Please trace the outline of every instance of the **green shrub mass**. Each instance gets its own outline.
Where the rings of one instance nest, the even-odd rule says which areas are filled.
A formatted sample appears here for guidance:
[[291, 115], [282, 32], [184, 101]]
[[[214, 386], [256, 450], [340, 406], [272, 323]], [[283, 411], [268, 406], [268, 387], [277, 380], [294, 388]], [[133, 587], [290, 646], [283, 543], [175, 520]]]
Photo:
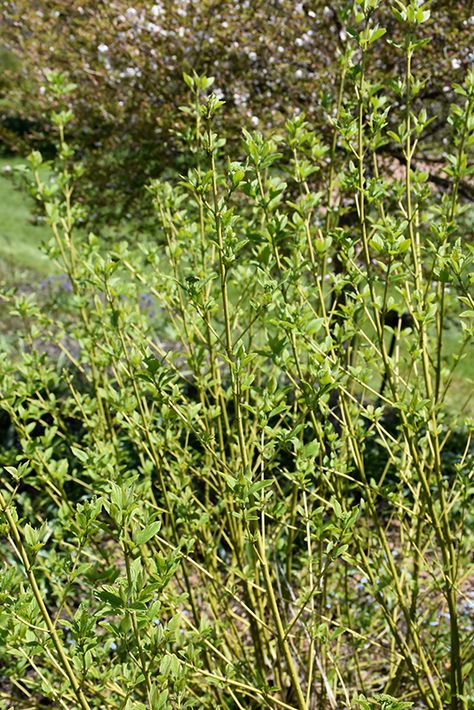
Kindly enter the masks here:
[[[4, 467], [0, 488], [0, 707], [87, 709], [248, 708], [400, 710], [407, 708], [466, 710], [474, 704], [473, 606], [472, 421], [468, 416], [469, 385], [452, 398], [450, 385], [473, 345], [473, 244], [464, 236], [472, 217], [461, 193], [472, 177], [474, 70], [457, 83], [442, 131], [446, 139], [437, 184], [417, 161], [419, 148], [434, 119], [419, 101], [423, 84], [413, 67], [427, 50], [422, 27], [431, 20], [427, 3], [395, 1], [389, 26], [380, 25], [374, 0], [353, 6], [346, 46], [339, 58], [338, 84], [327, 108], [325, 132], [299, 112], [270, 135], [244, 129], [238, 150], [228, 149], [222, 129], [227, 111], [212, 79], [191, 70], [183, 77], [189, 100], [180, 115], [183, 174], [175, 179], [154, 178], [147, 188], [157, 227], [148, 237], [107, 242], [83, 229], [86, 205], [76, 198], [85, 173], [72, 146], [76, 89], [63, 74], [50, 73], [47, 93], [56, 108], [51, 120], [59, 142], [55, 160], [47, 165], [38, 151], [29, 156], [31, 187], [52, 231], [47, 253], [60, 269], [47, 290], [4, 289], [1, 306], [17, 329], [15, 346], [0, 356], [0, 458]], [[387, 88], [374, 78], [372, 63], [390, 46], [397, 80]], [[396, 147], [397, 166], [379, 151], [389, 144]]]

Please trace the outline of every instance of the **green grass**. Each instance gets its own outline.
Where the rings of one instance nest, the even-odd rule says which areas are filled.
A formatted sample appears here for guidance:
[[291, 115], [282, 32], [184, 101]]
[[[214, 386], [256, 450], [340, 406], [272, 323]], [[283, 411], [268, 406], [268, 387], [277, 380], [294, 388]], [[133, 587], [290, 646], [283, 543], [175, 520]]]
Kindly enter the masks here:
[[[451, 384], [448, 391], [446, 399], [449, 406], [450, 411], [457, 415], [474, 417], [474, 359], [473, 347], [471, 343], [464, 350], [462, 357], [455, 367]], [[452, 326], [447, 329], [444, 340], [444, 353], [450, 363], [451, 355], [459, 352], [459, 346], [462, 336], [461, 329]]]
[[4, 171], [6, 166], [21, 165], [24, 161], [18, 158], [8, 159], [0, 157], [0, 277], [10, 284], [23, 283], [36, 275], [42, 278], [56, 271], [55, 267], [41, 250], [41, 244], [51, 236], [49, 229], [46, 225], [34, 225], [32, 219], [32, 200], [23, 192], [15, 188], [11, 180]]
[[[47, 224], [33, 224], [33, 200], [23, 191], [16, 188], [5, 167], [14, 167], [26, 163], [22, 158], [1, 158], [0, 159], [0, 291], [14, 287], [22, 289], [34, 289], [45, 279], [59, 270], [44, 253], [40, 246], [52, 236]], [[17, 320], [11, 315], [9, 306], [0, 299], [0, 349], [13, 352], [20, 346]]]

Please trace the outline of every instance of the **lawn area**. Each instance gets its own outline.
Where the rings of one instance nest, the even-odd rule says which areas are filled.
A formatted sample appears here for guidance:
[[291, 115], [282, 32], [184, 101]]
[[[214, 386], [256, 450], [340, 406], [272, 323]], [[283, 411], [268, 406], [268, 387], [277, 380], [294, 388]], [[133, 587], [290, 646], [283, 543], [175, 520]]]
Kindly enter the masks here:
[[[450, 386], [446, 397], [449, 408], [455, 415], [474, 417], [474, 354], [472, 344], [468, 344], [464, 350], [462, 355], [454, 370], [452, 382]], [[451, 363], [452, 354], [459, 352], [459, 345], [462, 335], [461, 329], [453, 326], [447, 329], [444, 342], [445, 346], [445, 355]]]
[[43, 278], [54, 272], [55, 268], [41, 250], [41, 244], [50, 237], [50, 232], [47, 226], [34, 224], [32, 218], [32, 202], [25, 193], [15, 188], [7, 172], [9, 168], [24, 163], [22, 159], [16, 158], [0, 158], [0, 278], [4, 279], [9, 283], [22, 283], [30, 279], [34, 275]]

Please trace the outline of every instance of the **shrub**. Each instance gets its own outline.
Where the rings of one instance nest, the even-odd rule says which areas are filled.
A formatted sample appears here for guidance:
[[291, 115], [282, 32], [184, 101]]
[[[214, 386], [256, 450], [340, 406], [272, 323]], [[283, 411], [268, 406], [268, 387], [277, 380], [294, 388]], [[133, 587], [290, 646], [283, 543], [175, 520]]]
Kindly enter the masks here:
[[[206, 96], [207, 77], [186, 78], [193, 95], [188, 114], [195, 166], [178, 182], [154, 181], [150, 187], [162, 233], [140, 245], [118, 244], [105, 253], [99, 238], [76, 229], [81, 210], [74, 204], [70, 149], [64, 139], [69, 112], [55, 113], [60, 145], [53, 178], [43, 174], [40, 154], [30, 156], [38, 198], [44, 201], [53, 236], [49, 250], [68, 276], [60, 318], [31, 297], [12, 298], [12, 309], [25, 326], [23, 351], [14, 362], [4, 355], [1, 405], [9, 421], [9, 444], [2, 453], [7, 474], [1, 493], [4, 567], [0, 623], [4, 664], [3, 696], [6, 707], [26, 702], [84, 708], [249, 707], [294, 708], [467, 708], [473, 696], [468, 580], [473, 530], [469, 505], [473, 456], [470, 436], [455, 430], [469, 422], [460, 409], [452, 416], [446, 403], [454, 367], [472, 339], [473, 300], [469, 288], [472, 248], [460, 238], [458, 186], [469, 172], [468, 153], [473, 143], [474, 72], [468, 74], [450, 114], [451, 142], [445, 165], [453, 187], [444, 193], [434, 191], [423, 172], [412, 167], [417, 145], [428, 119], [411, 108], [417, 84], [411, 69], [417, 26], [426, 20], [429, 10], [415, 2], [399, 6], [398, 15], [406, 30], [403, 112], [393, 137], [405, 157], [405, 172], [397, 178], [386, 174], [376, 152], [388, 129], [389, 103], [364, 72], [372, 44], [381, 34], [371, 18], [372, 0], [356, 16], [358, 31], [344, 70], [348, 83], [334, 114], [334, 138], [325, 145], [302, 115], [286, 121], [285, 136], [243, 132], [243, 161], [226, 160], [225, 143], [213, 126], [223, 103], [213, 94]], [[459, 348], [452, 362], [445, 355], [447, 318], [456, 318]], [[463, 439], [455, 462], [444, 454], [454, 436]], [[346, 156], [342, 169], [333, 164], [337, 144]], [[314, 193], [307, 182], [316, 172], [321, 189]], [[65, 84], [54, 80], [58, 95]]]

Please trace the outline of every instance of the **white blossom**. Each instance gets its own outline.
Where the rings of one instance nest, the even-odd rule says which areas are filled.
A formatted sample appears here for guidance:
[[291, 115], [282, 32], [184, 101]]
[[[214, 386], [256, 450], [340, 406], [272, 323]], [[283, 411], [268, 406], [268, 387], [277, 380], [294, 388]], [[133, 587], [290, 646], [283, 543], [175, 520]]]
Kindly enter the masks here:
[[140, 71], [137, 67], [127, 67], [124, 72], [125, 76], [130, 77], [128, 78], [133, 78], [137, 76], [140, 76], [141, 72]]
[[108, 52], [109, 48], [106, 44], [102, 43], [98, 45], [98, 52], [102, 54], [104, 54]]
[[151, 7], [151, 14], [155, 17], [157, 17], [163, 13], [163, 6], [160, 2], [160, 4], [156, 4]]

